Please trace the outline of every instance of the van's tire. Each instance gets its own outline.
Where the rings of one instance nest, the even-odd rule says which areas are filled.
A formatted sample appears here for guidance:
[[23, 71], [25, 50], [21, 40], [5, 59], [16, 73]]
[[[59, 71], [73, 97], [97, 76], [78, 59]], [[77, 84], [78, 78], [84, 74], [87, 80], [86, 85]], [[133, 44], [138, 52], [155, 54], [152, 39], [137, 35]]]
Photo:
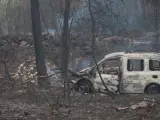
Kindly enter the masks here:
[[91, 82], [90, 82], [87, 80], [80, 80], [77, 84], [77, 91], [82, 94], [89, 93], [90, 93], [92, 89], [92, 85]]
[[152, 84], [147, 85], [145, 89], [145, 93], [150, 94], [155, 94], [160, 93], [160, 85], [155, 83], [150, 83]]

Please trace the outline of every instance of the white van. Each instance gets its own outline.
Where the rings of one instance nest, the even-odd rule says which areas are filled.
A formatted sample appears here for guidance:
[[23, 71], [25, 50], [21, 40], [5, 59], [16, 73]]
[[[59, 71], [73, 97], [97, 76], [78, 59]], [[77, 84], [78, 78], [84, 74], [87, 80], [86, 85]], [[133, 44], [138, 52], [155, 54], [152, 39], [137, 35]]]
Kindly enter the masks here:
[[109, 90], [113, 92], [128, 93], [159, 93], [160, 91], [160, 54], [156, 53], [134, 53], [116, 52], [118, 53], [114, 53], [106, 55], [102, 60], [98, 62], [98, 66], [96, 65], [92, 67], [80, 71], [81, 75], [80, 76], [77, 80], [74, 80], [76, 90], [82, 93], [88, 92], [93, 90], [93, 88], [97, 91], [102, 91], [106, 90], [104, 85], [100, 77], [101, 76], [106, 85]]

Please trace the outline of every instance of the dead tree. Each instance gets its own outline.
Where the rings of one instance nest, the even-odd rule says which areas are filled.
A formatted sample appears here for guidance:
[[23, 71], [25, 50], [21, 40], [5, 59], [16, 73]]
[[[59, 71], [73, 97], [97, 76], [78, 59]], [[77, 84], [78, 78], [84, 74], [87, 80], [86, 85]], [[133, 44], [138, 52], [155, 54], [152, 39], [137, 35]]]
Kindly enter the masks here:
[[11, 21], [10, 17], [11, 11], [11, 5], [12, 1], [10, 0], [7, 2], [6, 15], [8, 28], [8, 33], [11, 33], [12, 32]]
[[2, 59], [4, 60], [0, 59], [0, 62], [4, 64], [5, 71], [6, 77], [9, 83], [10, 81], [11, 85], [13, 85], [13, 81], [10, 76], [10, 75], [7, 64], [8, 51], [1, 51], [4, 52], [4, 59]]
[[0, 24], [0, 36], [3, 36], [4, 35], [1, 23]]
[[[157, 0], [155, 0], [154, 7], [155, 5], [154, 10], [154, 20], [156, 33], [158, 31], [159, 27], [159, 8], [160, 10], [159, 5], [159, 1]], [[159, 44], [158, 46], [159, 42], [159, 36], [155, 36], [154, 46], [153, 47], [155, 48], [155, 52], [158, 52], [159, 50]]]
[[90, 15], [92, 25], [91, 28], [91, 33], [92, 47], [92, 51], [95, 56], [95, 52], [96, 46], [95, 47], [96, 34], [96, 22], [93, 12], [92, 7], [91, 0], [88, 0], [88, 7]]
[[66, 0], [65, 3], [64, 17], [63, 28], [62, 36], [61, 45], [61, 65], [62, 71], [64, 71], [63, 75], [64, 79], [64, 96], [65, 98], [66, 89], [68, 90], [68, 94], [69, 106], [70, 104], [70, 95], [69, 82], [67, 78], [68, 78], [67, 72], [68, 66], [69, 50], [69, 44], [68, 46], [69, 40], [68, 41], [69, 35], [69, 22], [70, 10], [70, 6], [71, 2], [70, 0]]
[[[147, 2], [146, 3], [151, 5], [152, 6], [153, 14], [154, 21], [153, 25], [155, 29], [156, 32], [158, 32], [159, 28], [159, 15], [160, 11], [159, 13], [160, 7], [159, 8], [160, 3], [159, 0], [142, 0], [146, 2], [143, 3]], [[155, 52], [158, 52], [159, 50], [159, 36], [156, 35], [154, 36], [155, 38], [153, 42], [153, 48]]]
[[[46, 67], [44, 57], [44, 53], [42, 41], [42, 37], [41, 28], [40, 17], [39, 4], [38, 0], [31, 0], [31, 13], [32, 25], [32, 29], [34, 41], [35, 53], [36, 63], [37, 71], [37, 75], [40, 76], [46, 76], [47, 72], [46, 74]], [[44, 79], [40, 77], [38, 79], [38, 81], [39, 85], [43, 87], [47, 87], [49, 84], [48, 80]]]

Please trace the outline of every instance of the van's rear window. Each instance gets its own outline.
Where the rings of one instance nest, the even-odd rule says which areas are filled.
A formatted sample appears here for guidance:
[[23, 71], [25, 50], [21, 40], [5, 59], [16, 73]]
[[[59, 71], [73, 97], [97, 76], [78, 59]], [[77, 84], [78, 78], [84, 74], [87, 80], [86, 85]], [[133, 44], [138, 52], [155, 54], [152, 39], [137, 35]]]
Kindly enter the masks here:
[[152, 71], [160, 71], [160, 61], [156, 60], [149, 60], [149, 69]]

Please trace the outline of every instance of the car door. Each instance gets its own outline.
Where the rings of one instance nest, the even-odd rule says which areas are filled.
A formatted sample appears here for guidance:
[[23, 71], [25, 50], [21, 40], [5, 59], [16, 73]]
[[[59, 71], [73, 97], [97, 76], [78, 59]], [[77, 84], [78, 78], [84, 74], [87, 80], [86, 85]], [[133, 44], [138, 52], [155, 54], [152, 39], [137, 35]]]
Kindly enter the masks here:
[[146, 77], [147, 75], [147, 83], [145, 84], [154, 83], [159, 83], [160, 85], [160, 60], [153, 59], [149, 59], [148, 62], [149, 65], [147, 67], [148, 70], [147, 73]]
[[146, 67], [147, 61], [146, 59], [136, 58], [125, 58], [124, 61], [124, 67], [122, 80], [123, 86], [122, 92], [125, 93], [143, 93], [144, 89], [144, 82], [146, 74], [146, 70], [147, 72], [145, 65]]
[[117, 91], [117, 86], [119, 83], [118, 84], [118, 79], [119, 63], [119, 59], [114, 59], [110, 60], [106, 60], [102, 62], [102, 63], [98, 65], [100, 73], [100, 75], [99, 75], [98, 71], [96, 71], [96, 75], [94, 80], [95, 86], [95, 88], [98, 88], [104, 90], [105, 88], [105, 86], [104, 86], [100, 77], [101, 74], [101, 76], [102, 78], [105, 83], [105, 84], [109, 90], [113, 92]]

